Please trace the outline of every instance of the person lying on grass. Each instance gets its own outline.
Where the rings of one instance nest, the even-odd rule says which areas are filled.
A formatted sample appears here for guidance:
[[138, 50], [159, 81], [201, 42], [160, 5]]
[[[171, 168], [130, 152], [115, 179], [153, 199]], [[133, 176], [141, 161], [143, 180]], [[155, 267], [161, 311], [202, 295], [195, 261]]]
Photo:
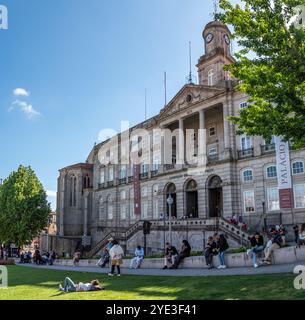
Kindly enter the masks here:
[[94, 280], [90, 282], [92, 283], [83, 283], [81, 282], [77, 284], [74, 283], [70, 278], [66, 277], [64, 281], [64, 288], [60, 283], [59, 290], [62, 292], [81, 292], [96, 291], [105, 290], [105, 288], [101, 286], [98, 280]]

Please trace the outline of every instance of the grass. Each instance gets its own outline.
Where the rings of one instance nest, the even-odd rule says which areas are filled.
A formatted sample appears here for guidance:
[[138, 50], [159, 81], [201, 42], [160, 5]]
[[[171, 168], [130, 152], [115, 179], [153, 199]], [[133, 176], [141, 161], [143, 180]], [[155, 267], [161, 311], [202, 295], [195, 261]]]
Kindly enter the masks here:
[[[295, 290], [293, 286], [294, 274], [289, 274], [246, 276], [200, 277], [170, 277], [144, 276], [127, 276], [109, 278], [105, 275], [81, 272], [52, 270], [28, 268], [17, 266], [9, 266], [9, 289], [0, 289], [0, 300], [163, 300], [178, 300], [182, 299], [193, 300], [215, 299], [220, 300], [266, 300], [305, 299], [305, 291]], [[67, 276], [71, 277], [76, 282], [80, 281], [85, 282], [97, 279], [106, 287], [106, 291], [81, 293], [62, 293], [58, 291], [59, 284]]]

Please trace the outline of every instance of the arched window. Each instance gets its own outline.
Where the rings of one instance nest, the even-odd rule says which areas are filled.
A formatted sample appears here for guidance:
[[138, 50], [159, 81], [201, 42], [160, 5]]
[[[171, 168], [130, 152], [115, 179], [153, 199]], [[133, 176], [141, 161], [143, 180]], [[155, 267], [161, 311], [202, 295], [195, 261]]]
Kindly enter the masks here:
[[297, 161], [293, 163], [292, 166], [292, 171], [294, 175], [300, 174], [304, 173], [304, 163], [301, 161]]
[[253, 180], [253, 171], [251, 169], [247, 169], [243, 171], [243, 181], [246, 182], [252, 182]]
[[195, 180], [192, 180], [188, 181], [185, 188], [186, 196], [186, 214], [188, 218], [198, 218], [198, 198], [197, 183]]
[[266, 169], [266, 174], [267, 178], [276, 178], [277, 176], [277, 168], [274, 164], [273, 166], [268, 166]]
[[212, 69], [208, 71], [208, 86], [213, 86], [214, 84], [214, 70]]
[[77, 181], [75, 176], [73, 174], [70, 178], [70, 206], [73, 207], [71, 206], [76, 206], [76, 187]]

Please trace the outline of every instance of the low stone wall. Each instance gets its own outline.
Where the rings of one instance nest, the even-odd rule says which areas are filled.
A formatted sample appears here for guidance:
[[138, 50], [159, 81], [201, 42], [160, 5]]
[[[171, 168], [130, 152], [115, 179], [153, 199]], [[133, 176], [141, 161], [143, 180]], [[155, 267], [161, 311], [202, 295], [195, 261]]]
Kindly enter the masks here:
[[[305, 248], [288, 247], [283, 249], [275, 250], [273, 258], [273, 263], [278, 264], [286, 264], [293, 263], [298, 261], [303, 262], [305, 261]], [[226, 262], [227, 266], [231, 268], [244, 267], [248, 267], [252, 266], [252, 259], [245, 253], [240, 253], [236, 254], [226, 254]], [[191, 269], [196, 268], [207, 268], [204, 256], [188, 257], [181, 264], [181, 268]], [[161, 269], [164, 265], [164, 259], [145, 259], [142, 263], [141, 268], [146, 269]], [[92, 267], [96, 266], [97, 260], [80, 260], [79, 265], [81, 267]], [[73, 266], [73, 260], [56, 260], [53, 265], [64, 266]], [[130, 264], [130, 259], [124, 259], [124, 263], [123, 267], [128, 268]], [[216, 255], [214, 258], [214, 265], [217, 266], [219, 265], [218, 258]]]

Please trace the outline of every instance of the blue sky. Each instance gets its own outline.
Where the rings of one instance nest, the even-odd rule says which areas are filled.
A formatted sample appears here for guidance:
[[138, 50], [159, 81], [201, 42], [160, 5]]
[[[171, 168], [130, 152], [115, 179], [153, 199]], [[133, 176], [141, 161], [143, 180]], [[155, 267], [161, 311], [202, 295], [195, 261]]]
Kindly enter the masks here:
[[[147, 87], [148, 117], [157, 114], [164, 104], [163, 80], [163, 72], [167, 70], [168, 82], [168, 94], [170, 98], [185, 84], [185, 79], [188, 73], [188, 42], [192, 40], [194, 73], [197, 60], [203, 53], [203, 40], [201, 35], [204, 25], [211, 20], [213, 5], [212, 0], [21, 0], [0, 0], [0, 4], [7, 6], [9, 13], [9, 30], [0, 30], [1, 51], [0, 56], [0, 139], [1, 144], [0, 163], [0, 178], [5, 178], [21, 164], [32, 166], [43, 184], [46, 190], [56, 192], [58, 169], [74, 163], [84, 162], [94, 144], [98, 139], [98, 134], [102, 129], [109, 128], [120, 130], [120, 120], [129, 120], [132, 125], [144, 120], [144, 92]], [[49, 198], [55, 208], [55, 196]]]

